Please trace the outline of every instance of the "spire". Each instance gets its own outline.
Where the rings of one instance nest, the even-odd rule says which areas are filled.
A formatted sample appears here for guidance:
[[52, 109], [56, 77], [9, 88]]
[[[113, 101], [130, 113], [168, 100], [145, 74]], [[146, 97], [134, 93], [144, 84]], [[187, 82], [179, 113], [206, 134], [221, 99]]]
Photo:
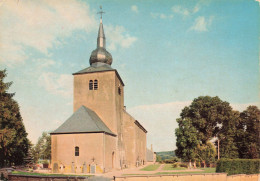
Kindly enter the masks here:
[[106, 48], [106, 44], [104, 31], [102, 21], [102, 14], [106, 12], [102, 11], [102, 6], [100, 6], [100, 11], [97, 13], [101, 15], [100, 18], [100, 22], [98, 34], [97, 43], [97, 48], [104, 47], [102, 48]]
[[93, 51], [92, 52], [89, 61], [91, 66], [101, 66], [105, 64], [110, 66], [112, 64], [112, 60], [113, 60], [111, 55], [106, 49], [106, 40], [103, 26], [102, 19], [102, 14], [106, 12], [102, 11], [102, 6], [100, 6], [100, 11], [96, 14], [100, 14], [100, 23], [98, 32], [97, 43], [97, 48]]

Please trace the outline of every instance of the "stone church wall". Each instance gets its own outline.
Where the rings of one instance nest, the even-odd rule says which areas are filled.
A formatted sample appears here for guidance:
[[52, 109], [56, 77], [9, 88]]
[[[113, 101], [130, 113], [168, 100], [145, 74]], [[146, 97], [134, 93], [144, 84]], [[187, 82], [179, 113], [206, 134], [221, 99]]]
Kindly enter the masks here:
[[[52, 147], [52, 166], [53, 172], [66, 173], [80, 173], [89, 171], [89, 165], [92, 164], [94, 158], [94, 162], [97, 166], [97, 172], [103, 172], [103, 149], [99, 149], [104, 147], [103, 137], [104, 133], [89, 133], [87, 134], [59, 134], [51, 135]], [[75, 147], [79, 147], [79, 156], [75, 156]], [[97, 147], [97, 142], [100, 147]], [[84, 166], [85, 163], [85, 168]]]

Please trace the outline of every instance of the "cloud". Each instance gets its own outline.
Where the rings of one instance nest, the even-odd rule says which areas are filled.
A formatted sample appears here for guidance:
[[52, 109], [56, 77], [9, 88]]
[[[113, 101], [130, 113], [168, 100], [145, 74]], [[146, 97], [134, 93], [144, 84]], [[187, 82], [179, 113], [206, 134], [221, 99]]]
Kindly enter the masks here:
[[132, 5], [131, 8], [132, 11], [136, 13], [140, 12], [138, 11], [138, 7], [136, 5]]
[[199, 5], [194, 6], [194, 7], [189, 9], [181, 6], [180, 5], [176, 5], [171, 8], [171, 9], [174, 13], [179, 14], [183, 16], [189, 16], [189, 15], [197, 13], [200, 9]]
[[256, 103], [247, 103], [243, 104], [233, 103], [230, 104], [233, 109], [241, 112], [247, 109], [248, 106], [253, 105], [258, 106], [256, 107], [260, 108], [260, 103], [258, 102], [254, 102]]
[[151, 18], [155, 18], [156, 20], [156, 18], [165, 19], [172, 19], [173, 17], [173, 15], [172, 14], [168, 15], [161, 13], [151, 13], [149, 14], [153, 17]]
[[105, 26], [105, 30], [107, 33], [106, 32], [107, 39], [109, 39], [108, 49], [111, 50], [115, 50], [120, 47], [123, 48], [129, 48], [133, 43], [137, 41], [137, 38], [129, 35], [126, 31], [124, 27], [122, 26], [113, 26], [109, 25], [111, 26]]
[[208, 31], [208, 27], [212, 24], [213, 19], [212, 15], [210, 18], [206, 19], [206, 18], [202, 16], [198, 16], [200, 17], [196, 18], [194, 23], [192, 27], [190, 27], [190, 31], [191, 30], [202, 32]]
[[154, 146], [154, 150], [157, 151], [162, 151], [171, 150], [175, 149], [175, 130], [178, 126], [177, 121], [176, 123], [176, 118], [178, 118], [180, 114], [182, 109], [186, 106], [190, 105], [191, 101], [186, 101], [188, 102], [172, 102], [163, 104], [145, 105], [129, 108], [127, 111], [136, 119], [148, 130], [147, 141], [148, 141], [147, 145], [153, 144]]
[[0, 48], [1, 51], [0, 62], [4, 62], [8, 65], [12, 65], [17, 63], [21, 63], [28, 59], [28, 55], [25, 49], [32, 48], [48, 56], [48, 49], [61, 45], [64, 38], [70, 36], [74, 31], [79, 30], [89, 32], [95, 29], [95, 20], [90, 11], [89, 7], [84, 3], [76, 0], [66, 1], [54, 1], [50, 0], [32, 1], [27, 0], [19, 1], [11, 0], [9, 1], [5, 1], [1, 4], [0, 9], [1, 13], [0, 20], [1, 43]]
[[70, 98], [73, 93], [72, 86], [73, 88], [73, 78], [71, 75], [67, 74], [58, 74], [50, 72], [43, 72], [39, 78], [39, 86], [43, 87], [47, 91], [52, 94], [59, 95], [60, 95], [66, 98]]

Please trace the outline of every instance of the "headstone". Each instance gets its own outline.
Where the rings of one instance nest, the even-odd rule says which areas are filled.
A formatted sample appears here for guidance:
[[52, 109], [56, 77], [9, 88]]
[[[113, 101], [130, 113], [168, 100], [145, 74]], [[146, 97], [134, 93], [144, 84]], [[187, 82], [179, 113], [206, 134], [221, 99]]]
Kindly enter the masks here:
[[86, 162], [84, 162], [83, 166], [82, 173], [87, 173], [87, 169]]
[[96, 164], [94, 163], [93, 162], [90, 166], [90, 173], [91, 173], [95, 174], [96, 172]]
[[54, 163], [53, 168], [53, 173], [58, 173], [59, 169], [58, 168], [58, 164], [56, 163]]
[[75, 167], [74, 162], [72, 162], [71, 171], [73, 173], [75, 173]]

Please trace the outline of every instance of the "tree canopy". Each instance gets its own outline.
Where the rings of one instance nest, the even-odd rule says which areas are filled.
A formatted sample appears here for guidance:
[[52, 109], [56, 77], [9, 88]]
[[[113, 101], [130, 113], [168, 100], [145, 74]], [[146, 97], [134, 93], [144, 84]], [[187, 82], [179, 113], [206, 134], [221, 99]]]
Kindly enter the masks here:
[[25, 128], [23, 124], [22, 119], [20, 112], [18, 103], [13, 99], [14, 93], [8, 93], [8, 90], [12, 83], [11, 82], [5, 83], [4, 79], [6, 76], [6, 70], [1, 70], [0, 73], [0, 166], [4, 166], [17, 165], [22, 164], [28, 152], [29, 142]]
[[179, 126], [175, 131], [177, 139], [176, 146], [177, 146], [176, 153], [177, 156], [185, 160], [205, 160], [209, 162], [214, 161], [216, 154], [213, 148], [210, 144], [210, 141], [214, 140], [219, 140], [220, 144], [220, 152], [221, 158], [259, 158], [260, 143], [259, 142], [260, 127], [259, 123], [260, 111], [256, 106], [249, 106], [244, 112], [240, 113], [238, 111], [234, 111], [228, 102], [222, 101], [219, 97], [201, 96], [195, 99], [194, 99], [190, 106], [184, 108], [181, 113], [180, 118], [176, 119]]

